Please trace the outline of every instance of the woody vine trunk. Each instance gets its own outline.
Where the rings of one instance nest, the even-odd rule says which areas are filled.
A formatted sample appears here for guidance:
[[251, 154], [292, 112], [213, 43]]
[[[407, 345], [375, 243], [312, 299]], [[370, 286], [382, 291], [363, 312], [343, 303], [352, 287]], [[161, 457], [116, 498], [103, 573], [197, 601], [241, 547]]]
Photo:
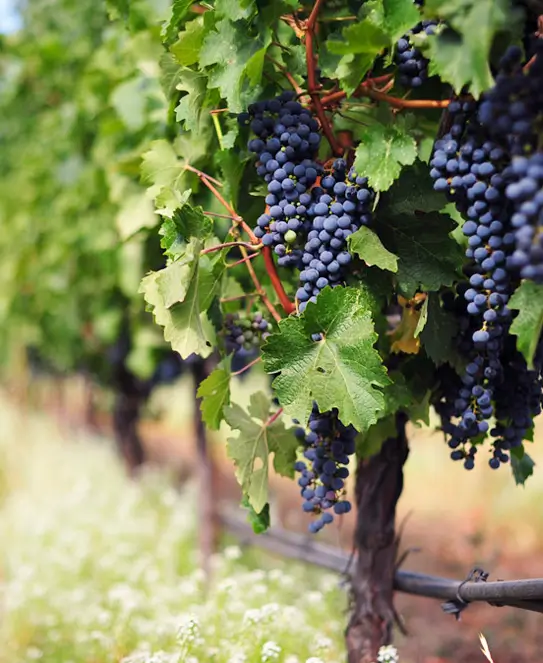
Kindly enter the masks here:
[[385, 441], [379, 453], [370, 458], [361, 460], [357, 468], [356, 487], [357, 521], [354, 544], [357, 555], [351, 582], [352, 613], [346, 632], [346, 642], [348, 654], [348, 663], [375, 663], [380, 647], [391, 642], [395, 611], [393, 607], [393, 586], [397, 546], [395, 532], [396, 506], [403, 488], [403, 467], [408, 456], [408, 445], [405, 429], [407, 418], [403, 413], [396, 416], [396, 436]]

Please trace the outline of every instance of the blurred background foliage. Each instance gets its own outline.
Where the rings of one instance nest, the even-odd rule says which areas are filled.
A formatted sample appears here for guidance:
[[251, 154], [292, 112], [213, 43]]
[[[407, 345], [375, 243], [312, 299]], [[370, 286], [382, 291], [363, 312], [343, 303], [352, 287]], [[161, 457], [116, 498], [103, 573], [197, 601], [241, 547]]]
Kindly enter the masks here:
[[128, 322], [132, 341], [129, 367], [141, 377], [148, 377], [155, 365], [152, 355], [164, 347], [162, 335], [145, 311], [137, 286], [147, 270], [160, 267], [162, 259], [156, 228], [158, 219], [140, 181], [140, 156], [154, 139], [164, 136], [168, 126], [168, 109], [160, 87], [157, 63], [161, 54], [160, 21], [170, 1], [139, 0], [131, 5], [129, 32], [123, 20], [111, 20], [105, 5], [88, 0], [33, 0], [16, 8], [23, 25], [19, 31], [2, 36], [0, 43], [0, 227], [0, 358], [4, 367], [28, 348], [49, 368], [64, 371], [84, 369], [107, 382], [109, 366], [105, 350], [118, 338], [123, 320]]

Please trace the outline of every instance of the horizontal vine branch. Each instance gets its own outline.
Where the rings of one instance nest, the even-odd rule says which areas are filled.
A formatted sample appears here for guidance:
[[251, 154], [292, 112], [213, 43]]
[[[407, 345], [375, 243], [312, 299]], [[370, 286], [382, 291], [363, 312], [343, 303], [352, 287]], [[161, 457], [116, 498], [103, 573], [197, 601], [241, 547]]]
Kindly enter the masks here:
[[[445, 601], [454, 601], [458, 599], [467, 604], [471, 602], [485, 602], [497, 607], [507, 606], [535, 612], [543, 613], [543, 579], [525, 579], [509, 581], [477, 582], [452, 579], [409, 571], [397, 570], [394, 580], [394, 589], [400, 592], [423, 597]], [[236, 536], [242, 545], [252, 545], [263, 548], [274, 554], [308, 563], [342, 575], [350, 575], [350, 569], [354, 560], [353, 556], [337, 547], [314, 542], [314, 537], [296, 534], [279, 528], [273, 528], [262, 534], [255, 534], [239, 514], [231, 510], [222, 510], [220, 517], [224, 527], [232, 534]]]

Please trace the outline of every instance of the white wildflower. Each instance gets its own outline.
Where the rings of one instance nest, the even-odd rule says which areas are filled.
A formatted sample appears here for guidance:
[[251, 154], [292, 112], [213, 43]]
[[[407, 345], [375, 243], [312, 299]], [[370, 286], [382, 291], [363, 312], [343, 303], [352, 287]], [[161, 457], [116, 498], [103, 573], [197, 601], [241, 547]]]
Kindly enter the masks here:
[[242, 555], [241, 549], [237, 546], [232, 545], [227, 547], [223, 550], [223, 554], [226, 559], [230, 561], [234, 561], [239, 559]]
[[200, 633], [200, 627], [198, 618], [194, 615], [188, 615], [178, 628], [177, 634], [177, 638], [180, 644], [184, 644], [194, 642]]
[[381, 647], [378, 654], [377, 663], [399, 663], [399, 655], [396, 649], [393, 645], [387, 645], [382, 647]]
[[333, 643], [331, 639], [327, 637], [323, 636], [318, 636], [315, 643], [317, 651], [318, 650], [328, 650], [332, 647]]
[[263, 644], [261, 651], [261, 662], [266, 663], [269, 661], [274, 661], [278, 659], [280, 655], [282, 650], [280, 646], [276, 643], [272, 641], [268, 641]]

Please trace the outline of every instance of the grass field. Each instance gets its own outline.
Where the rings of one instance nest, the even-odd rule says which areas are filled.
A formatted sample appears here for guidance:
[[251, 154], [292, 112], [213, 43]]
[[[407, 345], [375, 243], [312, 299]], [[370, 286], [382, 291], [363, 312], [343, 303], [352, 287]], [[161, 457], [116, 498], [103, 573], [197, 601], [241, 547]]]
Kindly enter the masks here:
[[262, 569], [254, 568], [237, 547], [229, 546], [213, 560], [215, 576], [208, 590], [196, 563], [194, 509], [194, 496], [189, 485], [181, 495], [175, 492], [164, 472], [150, 471], [137, 483], [128, 480], [108, 444], [82, 436], [66, 440], [48, 419], [20, 414], [4, 404], [0, 405], [0, 540], [3, 545], [0, 572], [0, 660], [5, 663], [42, 660], [48, 663], [163, 662], [265, 663], [269, 661], [332, 663], [341, 660], [345, 601], [336, 578], [325, 573], [312, 574], [299, 565], [268, 564]]

